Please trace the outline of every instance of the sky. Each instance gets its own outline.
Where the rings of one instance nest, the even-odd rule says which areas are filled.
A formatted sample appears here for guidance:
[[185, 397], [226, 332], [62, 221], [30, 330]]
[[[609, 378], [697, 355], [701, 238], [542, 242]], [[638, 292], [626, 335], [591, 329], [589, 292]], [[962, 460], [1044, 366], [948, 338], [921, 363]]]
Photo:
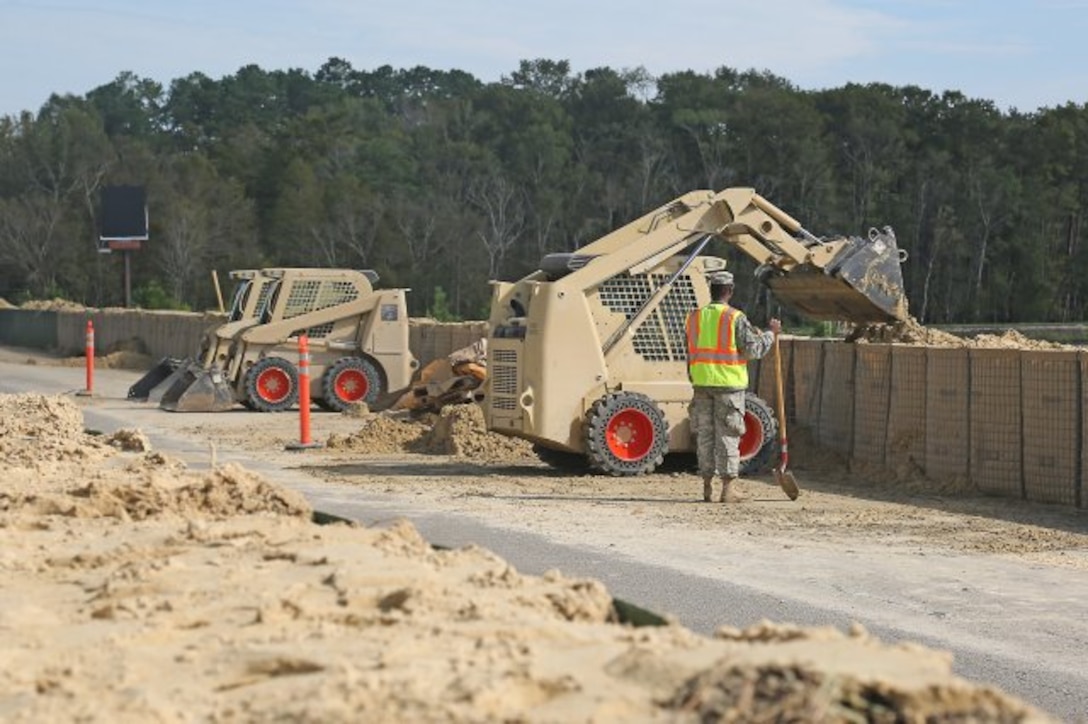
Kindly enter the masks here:
[[953, 89], [970, 98], [990, 100], [1003, 111], [1032, 112], [1043, 107], [1088, 103], [1088, 0], [682, 0], [413, 0], [0, 0], [0, 116], [38, 110], [53, 93], [82, 95], [128, 71], [164, 84], [197, 71], [217, 80], [253, 63], [268, 71], [298, 68], [314, 74], [331, 56], [346, 59], [356, 70], [372, 70], [383, 65], [467, 71], [484, 82], [495, 82], [515, 71], [522, 59], [568, 60], [574, 73], [607, 66], [617, 70], [642, 67], [655, 76], [684, 69], [709, 74], [721, 66], [769, 71], [808, 91], [869, 82], [917, 86], [938, 93]]

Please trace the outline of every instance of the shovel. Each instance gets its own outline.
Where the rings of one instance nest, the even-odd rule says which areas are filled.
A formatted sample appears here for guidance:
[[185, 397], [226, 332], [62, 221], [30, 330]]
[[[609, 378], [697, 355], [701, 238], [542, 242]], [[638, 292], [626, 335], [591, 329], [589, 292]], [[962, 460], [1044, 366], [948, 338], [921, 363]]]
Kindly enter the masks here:
[[788, 446], [783, 387], [783, 381], [781, 357], [778, 334], [774, 336], [775, 369], [777, 393], [776, 406], [780, 436], [780, 463], [774, 470], [776, 480], [781, 488], [791, 500], [796, 500], [800, 491], [792, 472], [787, 470], [788, 462]]

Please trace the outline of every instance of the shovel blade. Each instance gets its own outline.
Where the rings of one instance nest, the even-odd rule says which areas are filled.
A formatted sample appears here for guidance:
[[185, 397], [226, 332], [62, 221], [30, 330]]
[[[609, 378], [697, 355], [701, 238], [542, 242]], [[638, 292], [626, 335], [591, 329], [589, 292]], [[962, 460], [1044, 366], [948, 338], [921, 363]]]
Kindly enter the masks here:
[[796, 500], [800, 492], [799, 487], [793, 475], [793, 473], [777, 467], [774, 472], [776, 480], [781, 489], [786, 493], [790, 500]]

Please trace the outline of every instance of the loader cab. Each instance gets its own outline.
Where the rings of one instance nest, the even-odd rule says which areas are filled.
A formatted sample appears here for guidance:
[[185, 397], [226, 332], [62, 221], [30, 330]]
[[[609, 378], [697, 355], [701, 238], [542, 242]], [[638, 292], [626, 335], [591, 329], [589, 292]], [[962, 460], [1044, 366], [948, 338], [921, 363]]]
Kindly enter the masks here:
[[245, 318], [250, 297], [253, 292], [254, 282], [257, 272], [252, 270], [239, 270], [230, 272], [230, 277], [235, 280], [235, 285], [230, 309], [228, 313], [227, 322], [235, 322]]

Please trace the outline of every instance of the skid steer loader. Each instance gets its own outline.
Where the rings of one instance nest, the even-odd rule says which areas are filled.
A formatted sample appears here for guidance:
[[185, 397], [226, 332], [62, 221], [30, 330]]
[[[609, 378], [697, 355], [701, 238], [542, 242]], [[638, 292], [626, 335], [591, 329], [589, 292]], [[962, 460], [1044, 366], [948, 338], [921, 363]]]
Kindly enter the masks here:
[[[231, 305], [224, 322], [209, 328], [202, 334], [199, 351], [195, 357], [187, 358], [165, 357], [128, 389], [127, 396], [129, 400], [160, 402], [163, 396], [181, 377], [195, 378], [201, 370], [210, 367], [221, 346], [228, 345], [235, 334], [242, 329], [257, 322], [273, 286], [273, 279], [261, 274], [259, 270], [232, 270], [228, 275], [235, 282]], [[215, 403], [212, 401], [205, 401], [204, 408]], [[197, 394], [195, 389], [191, 391], [194, 400]], [[232, 400], [221, 403], [232, 405]], [[214, 389], [207, 391], [214, 394]]]
[[205, 366], [178, 380], [163, 396], [159, 406], [170, 411], [190, 412], [227, 410], [239, 402], [253, 410], [268, 412], [287, 410], [298, 401], [298, 337], [305, 332], [309, 340], [312, 401], [329, 410], [343, 410], [359, 402], [371, 403], [391, 387], [406, 385], [418, 363], [408, 349], [409, 329], [404, 289], [373, 289], [379, 275], [371, 270], [321, 269], [264, 269], [260, 275], [271, 280], [270, 294], [259, 315], [229, 336], [217, 334]]
[[[557, 467], [579, 466], [614, 475], [635, 475], [654, 471], [668, 453], [694, 451], [686, 410], [693, 391], [687, 376], [685, 323], [688, 312], [710, 301], [705, 275], [726, 268], [725, 259], [701, 254], [711, 239], [723, 240], [759, 262], [757, 276], [783, 304], [811, 318], [867, 323], [906, 319], [907, 311], [900, 265], [904, 258], [889, 227], [865, 237], [816, 238], [794, 219], [749, 188], [731, 188], [719, 192], [697, 191], [681, 196], [571, 254], [552, 254], [542, 260], [541, 268], [516, 283], [493, 282], [487, 376], [483, 405], [488, 430], [529, 440], [543, 461]], [[742, 474], [762, 470], [774, 454], [777, 426], [771, 406], [749, 393], [741, 446]]]

